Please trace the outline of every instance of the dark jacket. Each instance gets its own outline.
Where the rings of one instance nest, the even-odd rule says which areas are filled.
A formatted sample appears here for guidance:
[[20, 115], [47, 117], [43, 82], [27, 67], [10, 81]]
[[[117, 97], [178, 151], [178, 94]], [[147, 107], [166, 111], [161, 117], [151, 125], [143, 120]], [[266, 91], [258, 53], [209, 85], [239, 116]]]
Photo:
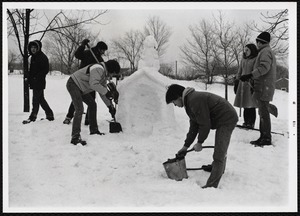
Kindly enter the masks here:
[[[81, 60], [80, 66], [79, 67], [80, 69], [90, 64], [94, 64], [97, 63], [97, 62], [94, 57], [90, 51], [91, 50], [85, 50], [85, 46], [81, 46], [83, 45], [79, 46], [75, 53], [75, 57], [80, 60]], [[100, 53], [96, 47], [92, 47], [94, 48], [91, 48], [93, 52], [97, 58], [99, 62], [103, 62], [104, 61]]]
[[227, 125], [233, 125], [237, 123], [238, 119], [237, 113], [232, 105], [228, 101], [221, 97], [217, 95], [207, 92], [200, 92], [196, 91], [192, 88], [186, 88], [183, 93], [183, 101], [186, 112], [190, 119], [190, 126], [189, 131], [186, 138], [184, 146], [189, 147], [193, 143], [198, 133], [198, 142], [203, 143], [206, 139], [211, 129], [216, 129], [222, 126]]
[[[49, 61], [47, 56], [41, 51], [42, 45], [41, 41], [36, 40], [35, 41], [31, 41], [28, 45], [28, 50], [31, 57], [29, 72], [29, 77], [28, 77], [30, 89], [35, 89], [40, 90], [45, 89], [46, 85], [46, 76], [49, 71]], [[36, 45], [38, 47], [38, 51], [34, 54], [32, 53], [30, 49], [32, 45]]]

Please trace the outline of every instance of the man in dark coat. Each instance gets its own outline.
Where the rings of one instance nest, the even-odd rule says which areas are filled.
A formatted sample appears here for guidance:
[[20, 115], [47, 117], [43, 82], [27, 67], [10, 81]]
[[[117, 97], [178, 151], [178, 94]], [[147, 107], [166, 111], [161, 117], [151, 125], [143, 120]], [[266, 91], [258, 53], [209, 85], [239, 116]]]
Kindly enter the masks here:
[[[259, 126], [260, 132], [260, 137], [256, 140], [249, 143], [259, 146], [272, 145], [271, 140], [271, 125], [270, 112], [275, 108], [277, 113], [277, 108], [269, 102], [272, 101], [275, 90], [276, 72], [276, 59], [274, 54], [269, 44], [270, 40], [270, 34], [267, 32], [263, 32], [257, 36], [256, 41], [259, 53], [254, 64], [253, 71], [249, 74], [241, 76], [240, 80], [244, 82], [253, 79], [254, 83], [253, 90], [254, 90], [253, 97], [256, 102], [258, 106], [258, 110], [260, 117], [260, 122]], [[274, 115], [277, 117], [277, 114]]]
[[[103, 42], [102, 41], [98, 42], [96, 46], [91, 48], [91, 49], [95, 55], [96, 56], [94, 57], [90, 51], [91, 50], [85, 50], [85, 46], [89, 43], [89, 39], [84, 39], [81, 44], [77, 49], [75, 53], [75, 57], [80, 60], [81, 60], [79, 68], [80, 69], [90, 64], [94, 64], [97, 63], [97, 62], [95, 58], [96, 57], [99, 63], [100, 62], [104, 62], [102, 55], [104, 55], [106, 50], [108, 49], [108, 46]], [[71, 103], [69, 107], [69, 109], [65, 119], [63, 122], [65, 124], [70, 124], [72, 117], [73, 119], [75, 109], [73, 104]], [[89, 109], [88, 107], [85, 119], [85, 125], [89, 125], [88, 114], [89, 116]], [[89, 93], [95, 100], [96, 96], [95, 91], [93, 91]]]
[[208, 179], [206, 185], [201, 188], [213, 187], [217, 188], [226, 166], [227, 151], [230, 141], [231, 135], [238, 121], [238, 116], [233, 106], [225, 99], [217, 95], [207, 92], [199, 92], [192, 88], [186, 88], [180, 85], [174, 84], [168, 87], [166, 94], [166, 104], [172, 103], [176, 106], [185, 108], [186, 112], [190, 119], [190, 126], [183, 147], [178, 151], [178, 155], [183, 156], [186, 154], [187, 150], [194, 141], [198, 134], [197, 143], [192, 147], [196, 151], [202, 151], [202, 145], [208, 136], [211, 129], [216, 129], [212, 168], [210, 177]]
[[54, 118], [53, 112], [47, 102], [44, 96], [44, 90], [46, 86], [46, 76], [49, 71], [49, 61], [46, 55], [41, 50], [42, 46], [41, 42], [37, 40], [29, 42], [28, 49], [31, 59], [29, 73], [29, 78], [28, 78], [30, 89], [34, 90], [33, 91], [32, 107], [32, 111], [28, 119], [23, 121], [23, 124], [27, 124], [36, 120], [39, 109], [39, 104], [43, 108], [46, 114], [46, 119], [53, 122]]

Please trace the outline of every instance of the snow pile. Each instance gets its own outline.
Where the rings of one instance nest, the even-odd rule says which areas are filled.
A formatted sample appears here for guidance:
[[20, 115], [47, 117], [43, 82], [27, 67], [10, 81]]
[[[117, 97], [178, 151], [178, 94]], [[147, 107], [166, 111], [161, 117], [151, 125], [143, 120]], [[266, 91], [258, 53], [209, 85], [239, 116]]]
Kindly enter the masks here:
[[[82, 123], [81, 137], [87, 141], [87, 146], [70, 144], [72, 125], [62, 124], [71, 100], [70, 96], [66, 89], [67, 76], [47, 76], [47, 86], [45, 96], [55, 115], [55, 121], [40, 120], [26, 125], [20, 123], [30, 115], [21, 111], [23, 107], [22, 92], [22, 76], [8, 76], [7, 103], [9, 109], [3, 112], [8, 115], [4, 120], [4, 155], [4, 177], [4, 211], [29, 212], [44, 211], [48, 212], [63, 211], [71, 212], [140, 211], [180, 211], [187, 212], [254, 211], [258, 212], [275, 211], [293, 211], [297, 209], [296, 170], [294, 166], [297, 162], [296, 151], [297, 142], [292, 142], [293, 134], [286, 135], [289, 128], [289, 104], [288, 93], [276, 90], [273, 103], [280, 109], [278, 118], [271, 116], [273, 131], [282, 132], [285, 136], [273, 135], [273, 145], [262, 148], [251, 146], [248, 141], [259, 138], [259, 131], [248, 131], [236, 128], [233, 132], [227, 158], [227, 166], [218, 188], [200, 189], [206, 182], [210, 174], [203, 171], [188, 171], [189, 178], [179, 182], [168, 179], [162, 164], [169, 158], [173, 158], [182, 145], [189, 126], [188, 118], [184, 110], [165, 104], [165, 87], [173, 82], [149, 67], [145, 67], [119, 83], [120, 96], [116, 119], [123, 125], [124, 133], [110, 134], [107, 120], [111, 118], [107, 108], [97, 95], [97, 118], [100, 131], [106, 133], [105, 136], [89, 135], [89, 128]], [[187, 168], [198, 167], [212, 162], [212, 149], [205, 149], [199, 153], [191, 152], [186, 157]], [[224, 86], [220, 84], [208, 85], [208, 91], [224, 97]], [[205, 89], [202, 83], [191, 81], [174, 81], [179, 84], [201, 90]], [[215, 131], [211, 131], [204, 145], [214, 145]], [[235, 96], [230, 85], [228, 99], [232, 104]], [[40, 108], [38, 119], [45, 117], [44, 111]], [[239, 123], [244, 122], [241, 116]], [[259, 125], [257, 116], [256, 127]], [[290, 162], [290, 158], [296, 159]]]

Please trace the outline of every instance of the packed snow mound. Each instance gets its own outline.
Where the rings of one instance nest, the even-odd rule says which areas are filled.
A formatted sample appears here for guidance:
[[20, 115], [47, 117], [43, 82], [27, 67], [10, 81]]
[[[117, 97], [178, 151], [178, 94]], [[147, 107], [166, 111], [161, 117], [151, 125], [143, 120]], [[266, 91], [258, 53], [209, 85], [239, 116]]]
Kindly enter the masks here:
[[161, 130], [170, 130], [174, 129], [175, 122], [174, 107], [165, 103], [165, 95], [167, 88], [171, 83], [171, 80], [161, 74], [157, 71], [154, 71], [150, 68], [144, 68], [135, 72], [135, 73], [121, 81], [118, 86], [118, 90], [120, 94], [119, 99], [119, 104], [117, 112], [117, 120], [121, 123], [123, 130], [135, 134], [146, 136], [152, 135]]
[[158, 45], [156, 41], [152, 35], [150, 35], [146, 37], [143, 43], [143, 48], [141, 58], [138, 64], [138, 68], [141, 69], [147, 67], [153, 68], [155, 70], [153, 71], [158, 71], [160, 67], [159, 57], [158, 54], [157, 49]]

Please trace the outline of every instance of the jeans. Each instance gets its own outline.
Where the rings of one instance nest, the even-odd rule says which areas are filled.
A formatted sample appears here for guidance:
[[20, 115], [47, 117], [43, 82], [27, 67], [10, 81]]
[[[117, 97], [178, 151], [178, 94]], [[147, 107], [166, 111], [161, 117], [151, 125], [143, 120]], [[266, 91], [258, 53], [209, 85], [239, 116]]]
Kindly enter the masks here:
[[205, 186], [203, 187], [213, 187], [217, 188], [223, 174], [226, 166], [227, 152], [231, 137], [232, 132], [237, 124], [231, 124], [229, 125], [225, 125], [220, 127], [216, 129], [215, 140], [215, 144], [213, 156], [212, 169], [211, 173], [209, 177]]
[[[69, 107], [68, 112], [66, 116], [67, 117], [71, 119], [74, 117], [75, 108], [74, 107], [73, 103], [71, 102]], [[96, 94], [94, 90], [93, 92], [88, 93], [95, 99], [96, 98]], [[85, 121], [89, 121], [88, 120], [89, 107], [88, 107], [85, 119]]]
[[45, 112], [46, 114], [46, 117], [53, 117], [53, 112], [47, 102], [45, 98], [44, 97], [44, 91], [42, 88], [41, 90], [33, 89], [32, 109], [32, 111], [29, 118], [32, 120], [36, 120], [39, 109], [39, 107], [40, 105]]
[[66, 86], [71, 96], [73, 105], [74, 105], [75, 111], [72, 127], [72, 138], [76, 138], [80, 137], [82, 115], [84, 110], [83, 103], [84, 102], [87, 104], [90, 110], [88, 115], [89, 121], [89, 128], [91, 133], [94, 132], [98, 131], [97, 118], [96, 120], [97, 112], [97, 105], [94, 98], [89, 94], [84, 94], [83, 96], [82, 92], [76, 84], [71, 77], [70, 77], [67, 82]]
[[260, 122], [259, 126], [260, 132], [260, 138], [263, 139], [270, 139], [271, 141], [271, 122], [269, 108], [269, 101], [265, 101], [257, 100], [258, 104], [258, 108], [259, 108], [258, 112], [260, 116]]

